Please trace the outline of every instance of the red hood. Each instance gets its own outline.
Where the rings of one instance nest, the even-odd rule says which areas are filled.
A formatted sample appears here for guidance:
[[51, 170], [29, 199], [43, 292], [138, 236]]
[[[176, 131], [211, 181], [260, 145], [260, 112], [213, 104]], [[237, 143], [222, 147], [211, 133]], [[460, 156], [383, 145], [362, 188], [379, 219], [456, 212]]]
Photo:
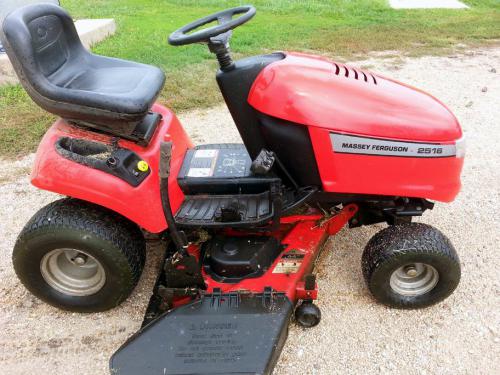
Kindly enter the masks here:
[[430, 95], [412, 87], [384, 77], [327, 60], [319, 57], [294, 53], [290, 53], [282, 60], [273, 63], [264, 68], [255, 81], [249, 95], [248, 101], [255, 109], [268, 115], [297, 123], [325, 128], [330, 130], [355, 134], [414, 141], [449, 142], [462, 138], [462, 131], [457, 120], [447, 107]]

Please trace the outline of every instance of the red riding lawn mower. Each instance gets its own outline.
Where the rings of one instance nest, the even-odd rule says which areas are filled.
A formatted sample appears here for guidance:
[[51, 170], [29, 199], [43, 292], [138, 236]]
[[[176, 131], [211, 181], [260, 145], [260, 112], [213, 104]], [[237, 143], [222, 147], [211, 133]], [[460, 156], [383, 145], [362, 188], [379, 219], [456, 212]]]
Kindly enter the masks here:
[[369, 240], [362, 257], [362, 270], [369, 289], [377, 301], [398, 308], [420, 308], [439, 302], [452, 293], [460, 279], [459, 259], [450, 241], [434, 227], [411, 221], [435, 205], [430, 200], [451, 202], [460, 190], [460, 174], [464, 159], [464, 142], [459, 122], [444, 105], [428, 94], [380, 75], [307, 54], [280, 52], [232, 61], [229, 45], [232, 30], [250, 20], [257, 12], [251, 5], [224, 10], [191, 23], [170, 34], [169, 43], [175, 46], [204, 42], [221, 65], [215, 77], [244, 144], [208, 144], [194, 147], [172, 111], [154, 102], [165, 83], [164, 73], [156, 67], [95, 55], [83, 48], [70, 15], [56, 5], [40, 4], [20, 8], [6, 17], [2, 27], [2, 41], [25, 90], [40, 107], [61, 117], [46, 133], [39, 147], [31, 178], [35, 187], [67, 196], [44, 207], [34, 215], [19, 235], [13, 254], [14, 267], [21, 281], [33, 294], [52, 305], [76, 312], [96, 312], [116, 307], [128, 297], [139, 280], [145, 261], [145, 234], [166, 240], [164, 260], [141, 328], [111, 358], [110, 367], [112, 374], [271, 374], [284, 344], [291, 315], [304, 328], [317, 325], [322, 315], [313, 301], [319, 296], [313, 266], [325, 240], [347, 224], [350, 228], [384, 222], [390, 224]]

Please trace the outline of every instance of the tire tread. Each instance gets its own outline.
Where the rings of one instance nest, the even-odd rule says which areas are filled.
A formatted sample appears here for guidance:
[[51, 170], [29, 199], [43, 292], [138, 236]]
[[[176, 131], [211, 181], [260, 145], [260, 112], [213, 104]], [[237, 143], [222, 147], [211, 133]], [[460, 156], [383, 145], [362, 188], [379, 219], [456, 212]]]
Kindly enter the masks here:
[[[458, 278], [460, 278], [460, 263], [458, 255], [451, 242], [443, 233], [430, 225], [421, 223], [410, 223], [406, 224], [391, 226], [380, 231], [371, 238], [366, 246], [362, 256], [362, 272], [371, 294], [376, 295], [372, 281], [372, 276], [379, 266], [397, 262], [400, 258], [413, 253], [428, 254], [436, 258], [441, 258], [447, 261], [458, 273]], [[407, 308], [415, 308], [411, 298], [402, 298], [392, 307]], [[424, 307], [424, 305], [417, 307]]]
[[[26, 224], [19, 235], [13, 251], [13, 262], [19, 277], [23, 280], [22, 265], [17, 267], [16, 258], [26, 256], [22, 253], [29, 250], [25, 245], [31, 239], [42, 233], [56, 232], [60, 230], [72, 230], [84, 233], [90, 233], [94, 236], [109, 243], [123, 254], [130, 270], [130, 285], [125, 285], [117, 291], [116, 305], [123, 301], [133, 289], [139, 281], [146, 260], [144, 237], [141, 230], [135, 223], [112, 211], [100, 206], [74, 198], [64, 198], [53, 202], [40, 209]], [[117, 262], [123, 262], [123, 256], [120, 260], [118, 253], [107, 253], [115, 257]], [[30, 289], [29, 285], [24, 284]]]

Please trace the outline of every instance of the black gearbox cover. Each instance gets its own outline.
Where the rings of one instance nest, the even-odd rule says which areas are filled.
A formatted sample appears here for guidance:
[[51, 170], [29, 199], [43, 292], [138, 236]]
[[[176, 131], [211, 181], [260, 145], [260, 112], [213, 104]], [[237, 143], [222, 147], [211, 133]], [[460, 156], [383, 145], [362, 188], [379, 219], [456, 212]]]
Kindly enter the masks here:
[[212, 276], [215, 280], [222, 282], [237, 282], [244, 278], [260, 276], [265, 272], [281, 252], [282, 247], [277, 239], [273, 237], [261, 236], [252, 236], [234, 237], [217, 236], [204, 243], [202, 249], [204, 256], [203, 264], [206, 272]]
[[288, 325], [294, 306], [284, 294], [267, 292], [262, 294], [218, 294], [208, 295], [166, 313], [133, 335], [110, 359], [110, 370], [112, 374], [127, 375], [156, 375], [249, 374], [271, 374], [284, 345], [288, 332]]

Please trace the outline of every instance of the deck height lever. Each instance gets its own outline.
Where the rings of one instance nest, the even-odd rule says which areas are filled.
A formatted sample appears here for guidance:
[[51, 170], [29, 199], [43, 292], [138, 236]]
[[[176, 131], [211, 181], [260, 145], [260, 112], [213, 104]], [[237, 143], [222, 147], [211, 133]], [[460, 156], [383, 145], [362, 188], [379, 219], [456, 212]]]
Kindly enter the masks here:
[[188, 244], [187, 238], [184, 232], [178, 230], [175, 221], [170, 203], [168, 184], [168, 178], [170, 174], [170, 165], [172, 149], [172, 142], [161, 142], [160, 149], [159, 175], [160, 179], [160, 191], [163, 210], [170, 234], [173, 241], [176, 246], [177, 253], [182, 256], [188, 256], [187, 250]]

